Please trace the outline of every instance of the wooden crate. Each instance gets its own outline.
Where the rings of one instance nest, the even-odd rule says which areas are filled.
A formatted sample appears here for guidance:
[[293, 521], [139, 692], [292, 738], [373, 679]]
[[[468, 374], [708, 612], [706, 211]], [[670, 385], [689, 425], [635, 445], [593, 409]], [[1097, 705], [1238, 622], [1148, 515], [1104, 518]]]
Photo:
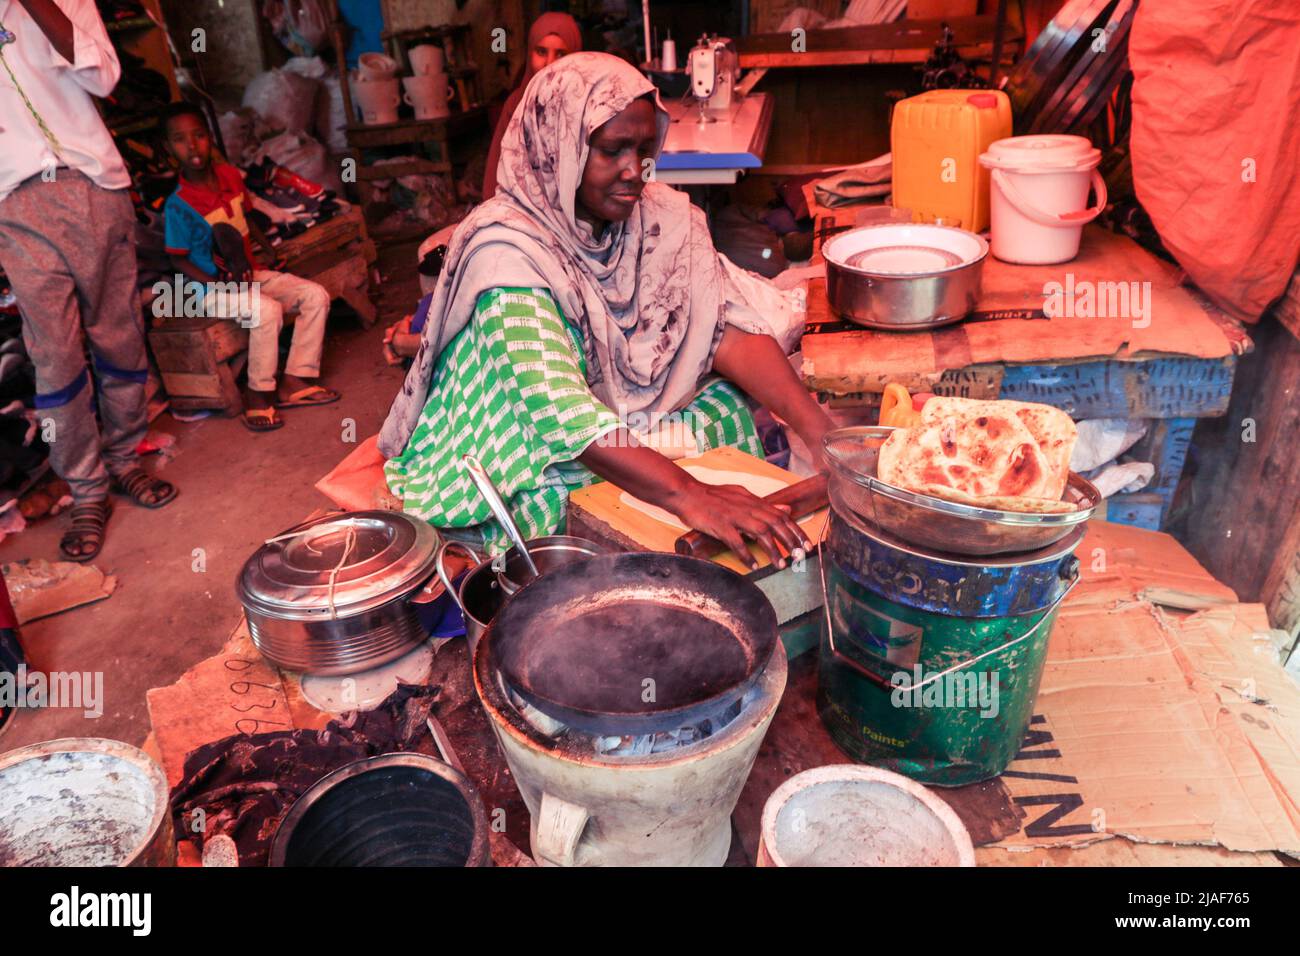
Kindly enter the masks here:
[[311, 228], [304, 233], [282, 243], [276, 250], [285, 259], [282, 271], [320, 283], [330, 294], [332, 299], [342, 299], [355, 310], [366, 328], [372, 327], [377, 318], [377, 310], [370, 298], [370, 268], [377, 258], [377, 249], [368, 236], [361, 210], [354, 206], [334, 218]]
[[236, 379], [246, 357], [249, 332], [235, 321], [204, 317], [176, 319], [149, 331], [149, 343], [171, 405], [176, 410], [218, 409], [231, 417], [242, 412], [242, 398]]

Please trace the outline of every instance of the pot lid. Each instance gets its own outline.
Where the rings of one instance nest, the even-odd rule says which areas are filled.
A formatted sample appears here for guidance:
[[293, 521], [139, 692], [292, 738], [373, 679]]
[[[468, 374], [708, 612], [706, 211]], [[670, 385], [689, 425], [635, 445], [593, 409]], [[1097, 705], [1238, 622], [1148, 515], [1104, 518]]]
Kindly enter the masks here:
[[985, 153], [981, 155], [980, 162], [988, 167], [1024, 172], [1091, 169], [1100, 163], [1101, 153], [1087, 138], [1075, 135], [1052, 134], [1007, 137], [991, 143]]
[[377, 607], [416, 588], [432, 571], [438, 539], [435, 530], [425, 522], [399, 512], [374, 510], [322, 516], [290, 529], [269, 540], [247, 560], [238, 578], [237, 593], [244, 606], [272, 617], [307, 620], [360, 612]]

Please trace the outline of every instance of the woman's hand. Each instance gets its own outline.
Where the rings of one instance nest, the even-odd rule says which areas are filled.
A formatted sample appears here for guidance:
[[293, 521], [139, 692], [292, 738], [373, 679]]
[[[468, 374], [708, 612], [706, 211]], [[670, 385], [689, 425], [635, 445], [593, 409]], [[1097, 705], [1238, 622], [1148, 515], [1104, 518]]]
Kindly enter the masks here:
[[713, 486], [694, 481], [676, 499], [667, 505], [687, 526], [715, 537], [723, 543], [751, 568], [757, 568], [758, 564], [746, 544], [746, 538], [755, 542], [766, 552], [777, 567], [784, 568], [787, 562], [785, 556], [799, 549], [805, 554], [812, 546], [786, 506], [772, 506], [740, 485]]

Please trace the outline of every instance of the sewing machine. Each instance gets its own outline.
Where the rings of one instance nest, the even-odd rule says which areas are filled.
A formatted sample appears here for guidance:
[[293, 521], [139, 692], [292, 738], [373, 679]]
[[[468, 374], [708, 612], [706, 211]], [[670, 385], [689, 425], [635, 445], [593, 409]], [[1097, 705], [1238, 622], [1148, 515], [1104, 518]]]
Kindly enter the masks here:
[[732, 40], [715, 36], [702, 35], [696, 45], [689, 52], [686, 71], [690, 82], [689, 94], [699, 103], [699, 123], [703, 125], [717, 121], [709, 112], [727, 112], [732, 103], [738, 66], [738, 59]]

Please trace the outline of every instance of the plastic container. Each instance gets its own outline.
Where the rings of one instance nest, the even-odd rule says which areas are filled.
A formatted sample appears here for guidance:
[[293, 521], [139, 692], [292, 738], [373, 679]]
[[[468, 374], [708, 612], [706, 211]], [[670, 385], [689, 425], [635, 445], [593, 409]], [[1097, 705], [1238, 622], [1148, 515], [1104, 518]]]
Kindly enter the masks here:
[[[1102, 153], [1082, 136], [1050, 134], [1009, 137], [992, 143], [978, 161], [991, 172], [991, 250], [996, 259], [1019, 264], [1051, 264], [1069, 261], [1078, 254], [1083, 226], [1094, 219], [1105, 207], [1108, 198], [1105, 183], [1097, 169]], [[1090, 189], [1096, 194], [1095, 205], [1089, 207], [1087, 200]]]
[[1000, 91], [934, 90], [900, 101], [894, 109], [891, 128], [891, 145], [893, 160], [893, 205], [910, 210], [914, 222], [935, 222], [979, 233], [989, 226], [989, 173], [980, 165], [979, 157], [996, 141], [1010, 136], [1012, 129], [1011, 107], [1007, 95]]

